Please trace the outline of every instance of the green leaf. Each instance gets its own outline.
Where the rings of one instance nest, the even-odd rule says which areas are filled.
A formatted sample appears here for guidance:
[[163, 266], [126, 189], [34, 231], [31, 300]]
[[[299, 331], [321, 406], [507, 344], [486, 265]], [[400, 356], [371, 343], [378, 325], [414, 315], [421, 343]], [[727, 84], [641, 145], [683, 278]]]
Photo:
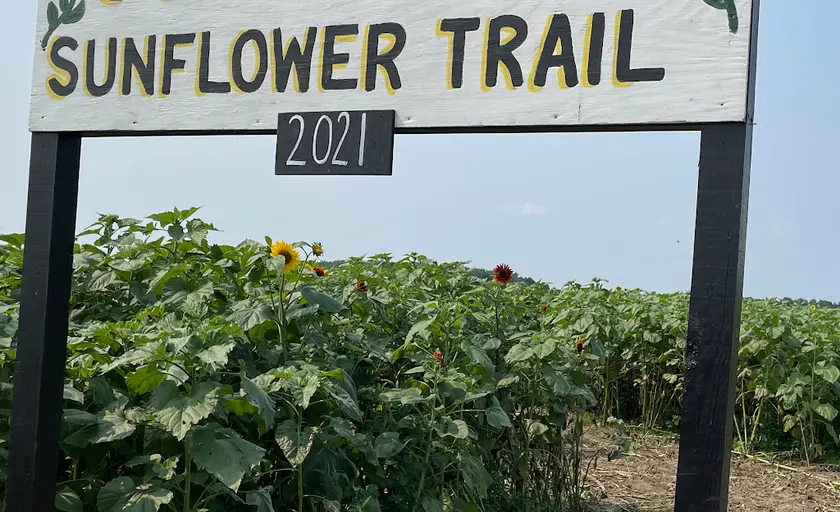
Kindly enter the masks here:
[[214, 382], [202, 382], [193, 387], [189, 395], [185, 396], [180, 394], [175, 383], [171, 381], [164, 381], [151, 396], [150, 405], [154, 411], [154, 416], [164, 429], [169, 432], [178, 440], [183, 440], [192, 427], [212, 414], [217, 405], [221, 386]]
[[159, 371], [157, 363], [153, 363], [140, 368], [126, 377], [126, 384], [129, 390], [136, 395], [144, 394], [152, 391], [158, 387], [165, 379], [166, 375]]
[[59, 12], [58, 8], [54, 3], [50, 2], [47, 7], [47, 18], [49, 27], [57, 27], [59, 24]]
[[527, 422], [527, 430], [528, 434], [531, 439], [540, 436], [544, 434], [548, 431], [548, 427], [542, 423], [538, 421], [529, 419]]
[[81, 20], [85, 13], [85, 0], [79, 0], [79, 2], [73, 10], [69, 14], [65, 14], [62, 18], [63, 23], [68, 24], [73, 24]]
[[198, 468], [208, 472], [214, 476], [222, 483], [234, 491], [237, 491], [243, 477], [260, 463], [266, 451], [260, 447], [242, 439], [236, 432], [214, 423], [193, 429], [188, 440], [188, 448]]
[[167, 231], [171, 238], [176, 241], [180, 241], [183, 237], [184, 231], [183, 227], [180, 224], [176, 223], [169, 226]]
[[380, 395], [380, 399], [387, 402], [399, 402], [403, 405], [408, 405], [423, 402], [427, 400], [422, 394], [421, 390], [414, 387], [385, 392]]
[[304, 384], [300, 390], [300, 394], [296, 394], [296, 398], [299, 398], [297, 404], [305, 411], [309, 406], [311, 399], [320, 387], [321, 381], [316, 375], [310, 375], [305, 380]]
[[66, 400], [74, 401], [74, 402], [82, 404], [84, 403], [84, 395], [69, 384], [64, 386], [63, 398]]
[[86, 283], [86, 287], [89, 292], [103, 291], [107, 290], [109, 285], [113, 283], [117, 278], [117, 274], [111, 270], [96, 269], [92, 273]]
[[328, 386], [328, 392], [336, 401], [341, 411], [353, 420], [361, 422], [363, 419], [362, 412], [356, 400], [351, 396], [347, 390], [337, 385]]
[[531, 358], [534, 354], [533, 350], [529, 347], [520, 343], [521, 344], [514, 345], [509, 351], [505, 357], [505, 361], [509, 363], [513, 363], [523, 361]]
[[503, 428], [512, 426], [508, 416], [503, 409], [500, 404], [497, 397], [494, 396], [491, 401], [491, 405], [486, 410], [486, 416], [488, 424], [496, 428]]
[[273, 490], [273, 486], [267, 486], [254, 491], [252, 491], [247, 494], [246, 500], [246, 504], [257, 508], [257, 512], [275, 512], [272, 503], [271, 494]]
[[444, 504], [441, 500], [431, 496], [427, 495], [423, 497], [422, 506], [425, 512], [444, 512]]
[[499, 380], [497, 384], [497, 388], [500, 389], [512, 386], [519, 382], [520, 378], [518, 375], [507, 375], [500, 380]]
[[289, 462], [296, 467], [303, 463], [309, 453], [316, 434], [313, 429], [308, 427], [302, 428], [299, 434], [297, 423], [293, 420], [287, 420], [279, 425], [275, 433], [275, 439]]
[[313, 288], [307, 286], [301, 289], [301, 294], [305, 300], [311, 304], [317, 304], [321, 310], [331, 313], [338, 313], [344, 309], [344, 305], [331, 297], [325, 294], [312, 289]]
[[243, 330], [249, 330], [253, 327], [271, 319], [273, 314], [270, 307], [266, 304], [260, 304], [254, 307], [239, 310], [234, 312], [229, 316], [229, 320], [238, 324]]
[[83, 512], [83, 503], [77, 494], [71, 489], [65, 486], [56, 493], [55, 502], [54, 506], [58, 510], [64, 512]]
[[379, 458], [385, 459], [390, 458], [398, 454], [403, 449], [405, 445], [399, 441], [399, 433], [395, 432], [386, 432], [377, 436], [374, 445], [375, 455]]
[[159, 486], [149, 483], [145, 483], [135, 487], [134, 481], [129, 477], [121, 477], [107, 483], [99, 492], [97, 505], [99, 512], [157, 512], [161, 506], [170, 503], [174, 496], [172, 492]]
[[486, 370], [491, 373], [494, 371], [494, 365], [484, 350], [467, 341], [465, 341], [461, 344], [461, 348], [467, 355], [472, 362], [483, 367]]
[[264, 391], [259, 386], [249, 379], [243, 373], [241, 377], [242, 381], [242, 388], [249, 403], [257, 408], [261, 422], [259, 429], [261, 435], [273, 427], [275, 415], [274, 403]]
[[824, 367], [819, 367], [814, 368], [814, 373], [818, 375], [824, 379], [827, 383], [833, 384], [840, 379], [840, 370], [834, 365], [828, 365]]
[[539, 359], [543, 359], [549, 356], [553, 353], [556, 348], [556, 341], [553, 339], [548, 339], [544, 341], [537, 344], [533, 348], [533, 352], [535, 356]]
[[830, 404], [825, 404], [814, 400], [812, 403], [812, 407], [814, 411], [827, 420], [831, 422], [837, 417], [838, 411], [835, 407]]
[[445, 434], [459, 439], [466, 439], [469, 434], [469, 427], [464, 421], [455, 419], [457, 420], [447, 421], [445, 423]]
[[435, 319], [431, 318], [426, 320], [420, 321], [414, 324], [409, 331], [407, 335], [405, 340], [405, 344], [410, 343], [415, 337], [419, 335], [422, 339], [428, 339], [430, 335], [429, 328]]
[[492, 482], [492, 478], [485, 468], [480, 458], [472, 455], [461, 456], [461, 471], [464, 481], [468, 488], [478, 493], [481, 498], [486, 498], [488, 488]]

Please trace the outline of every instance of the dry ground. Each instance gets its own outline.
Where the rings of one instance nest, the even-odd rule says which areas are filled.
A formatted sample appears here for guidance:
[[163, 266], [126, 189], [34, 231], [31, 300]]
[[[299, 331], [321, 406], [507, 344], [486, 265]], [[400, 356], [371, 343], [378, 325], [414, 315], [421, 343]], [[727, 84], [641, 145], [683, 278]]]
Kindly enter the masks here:
[[[741, 512], [840, 512], [840, 473], [820, 467], [789, 463], [785, 464], [765, 462], [733, 454], [730, 487], [729, 510]], [[611, 461], [605, 456], [600, 457], [590, 471], [589, 484], [599, 503], [597, 512], [627, 512], [672, 511], [678, 451], [676, 443], [667, 439], [634, 435], [631, 454]], [[614, 444], [615, 435], [606, 430], [592, 429], [585, 436], [588, 449], [593, 450]]]

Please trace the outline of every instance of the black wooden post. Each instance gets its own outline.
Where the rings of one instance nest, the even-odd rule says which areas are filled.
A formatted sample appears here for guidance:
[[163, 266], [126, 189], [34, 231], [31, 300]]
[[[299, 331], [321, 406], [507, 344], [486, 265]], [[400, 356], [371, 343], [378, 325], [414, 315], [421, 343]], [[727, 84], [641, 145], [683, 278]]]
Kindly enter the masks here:
[[10, 512], [45, 512], [54, 510], [65, 371], [68, 322], [68, 307], [71, 285], [81, 147], [81, 136], [77, 134], [33, 133], [32, 138], [19, 326], [8, 471], [4, 509]]

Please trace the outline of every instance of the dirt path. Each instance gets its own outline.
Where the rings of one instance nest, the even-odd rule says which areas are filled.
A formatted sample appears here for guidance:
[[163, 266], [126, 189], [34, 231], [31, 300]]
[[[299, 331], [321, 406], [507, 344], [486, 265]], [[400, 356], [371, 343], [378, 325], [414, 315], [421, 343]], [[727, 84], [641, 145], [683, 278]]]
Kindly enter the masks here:
[[[633, 438], [632, 454], [611, 461], [602, 455], [590, 471], [589, 486], [599, 501], [598, 512], [623, 512], [672, 511], [678, 453], [677, 444], [668, 440], [653, 438], [644, 439]], [[761, 461], [733, 455], [730, 486], [729, 510], [743, 512], [840, 512], [840, 473], [814, 467], [806, 468], [801, 465], [789, 465], [790, 469], [781, 468]], [[604, 430], [591, 430], [585, 435], [587, 447], [591, 450], [614, 444], [614, 436]]]

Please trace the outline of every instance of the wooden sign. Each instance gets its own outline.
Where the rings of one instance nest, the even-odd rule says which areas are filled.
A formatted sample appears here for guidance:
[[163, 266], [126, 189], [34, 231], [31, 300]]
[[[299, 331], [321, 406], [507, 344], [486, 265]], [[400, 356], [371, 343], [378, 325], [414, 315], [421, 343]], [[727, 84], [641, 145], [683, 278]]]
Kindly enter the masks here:
[[360, 111], [285, 113], [279, 115], [275, 175], [392, 175], [395, 112], [391, 111]]
[[278, 112], [328, 112], [340, 107], [358, 110], [395, 110], [397, 129], [412, 130], [557, 127], [561, 126], [669, 124], [742, 121], [746, 120], [751, 17], [751, 0], [497, 0], [360, 1], [312, 0], [306, 2], [242, 0], [39, 0], [30, 127], [34, 131], [129, 132], [275, 132]]

